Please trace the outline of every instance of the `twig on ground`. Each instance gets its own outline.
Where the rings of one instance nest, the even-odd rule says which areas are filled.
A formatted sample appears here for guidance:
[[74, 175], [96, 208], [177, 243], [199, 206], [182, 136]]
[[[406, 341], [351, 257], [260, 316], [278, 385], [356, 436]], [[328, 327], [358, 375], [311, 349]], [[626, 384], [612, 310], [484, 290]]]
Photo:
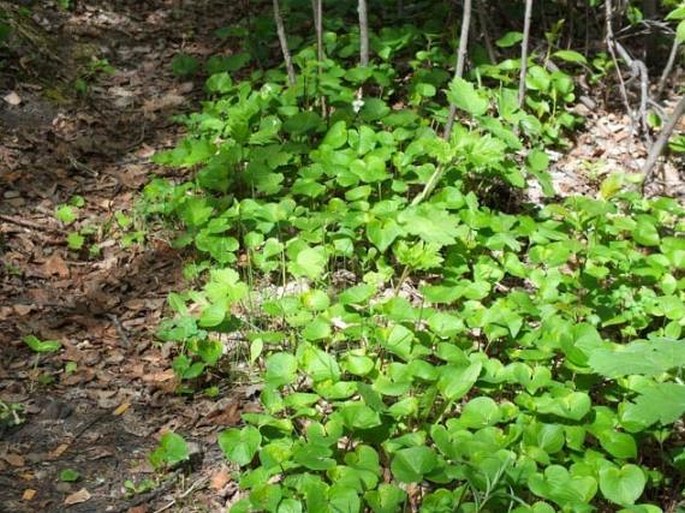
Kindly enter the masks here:
[[166, 510], [174, 506], [177, 502], [177, 501], [186, 497], [196, 490], [206, 485], [208, 481], [208, 477], [201, 477], [194, 482], [188, 489], [179, 495], [179, 496], [160, 508], [153, 513], [161, 513]]
[[35, 222], [17, 218], [9, 215], [0, 214], [0, 220], [25, 228], [36, 230], [54, 232], [58, 231], [56, 228], [47, 227]]

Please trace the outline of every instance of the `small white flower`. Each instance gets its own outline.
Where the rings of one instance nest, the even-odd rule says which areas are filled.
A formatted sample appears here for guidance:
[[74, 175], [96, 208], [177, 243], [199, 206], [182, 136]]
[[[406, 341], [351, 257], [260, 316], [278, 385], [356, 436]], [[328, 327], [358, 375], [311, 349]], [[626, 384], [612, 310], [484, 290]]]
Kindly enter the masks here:
[[359, 113], [359, 112], [364, 105], [364, 101], [360, 98], [357, 99], [356, 99], [352, 102], [352, 106], [355, 113]]

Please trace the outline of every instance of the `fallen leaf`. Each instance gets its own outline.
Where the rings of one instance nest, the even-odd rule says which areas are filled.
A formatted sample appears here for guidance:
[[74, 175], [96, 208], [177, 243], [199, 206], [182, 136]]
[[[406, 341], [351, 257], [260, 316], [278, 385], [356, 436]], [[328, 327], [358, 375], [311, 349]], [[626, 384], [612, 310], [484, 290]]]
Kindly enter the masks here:
[[22, 467], [25, 465], [25, 461], [23, 457], [17, 454], [15, 454], [9, 453], [11, 454], [7, 454], [2, 457], [6, 462], [15, 467]]
[[175, 374], [172, 368], [168, 370], [149, 374], [143, 376], [143, 381], [150, 382], [163, 382], [175, 379]]
[[218, 491], [224, 488], [224, 487], [231, 479], [229, 474], [226, 469], [222, 469], [213, 475], [210, 481], [210, 487], [215, 490]]
[[64, 260], [56, 253], [55, 253], [48, 257], [42, 266], [45, 274], [49, 276], [57, 275], [61, 278], [67, 278], [70, 274], [69, 269]]
[[33, 489], [25, 489], [22, 495], [22, 499], [26, 501], [31, 501], [35, 496], [37, 492]]
[[124, 402], [114, 410], [112, 414], [115, 416], [119, 416], [126, 412], [129, 408], [131, 404], [129, 403], [131, 402]]
[[56, 459], [60, 457], [69, 447], [69, 444], [64, 443], [62, 444], [61, 444], [56, 448], [48, 454], [49, 459]]
[[127, 510], [127, 513], [146, 513], [148, 512], [148, 508], [144, 505], [139, 505], [141, 506], [136, 506], [131, 508]]
[[19, 316], [24, 316], [31, 312], [34, 308], [33, 305], [14, 304], [16, 305], [13, 305], [14, 312]]
[[67, 496], [64, 502], [64, 505], [68, 506], [80, 503], [87, 501], [91, 498], [91, 494], [84, 487], [82, 489], [74, 493]]
[[15, 106], [19, 105], [22, 101], [21, 97], [15, 92], [13, 91], [3, 97], [3, 100], [7, 103], [11, 105]]

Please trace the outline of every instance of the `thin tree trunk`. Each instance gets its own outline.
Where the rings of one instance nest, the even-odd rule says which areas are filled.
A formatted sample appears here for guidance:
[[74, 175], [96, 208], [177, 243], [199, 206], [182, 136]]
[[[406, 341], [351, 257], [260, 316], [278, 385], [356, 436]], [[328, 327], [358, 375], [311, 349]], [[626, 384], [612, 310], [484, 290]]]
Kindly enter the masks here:
[[281, 13], [279, 2], [278, 0], [273, 0], [274, 17], [277, 29], [277, 32], [286, 68], [289, 83], [291, 86], [295, 84], [296, 80], [295, 70], [294, 69], [290, 52], [288, 46], [283, 20]]
[[533, 0], [526, 0], [525, 3], [524, 26], [523, 38], [521, 48], [521, 65], [518, 96], [518, 107], [522, 109], [525, 98], [526, 82], [527, 64], [527, 60], [531, 21]]
[[660, 78], [657, 89], [656, 98], [654, 99], [659, 99], [663, 93], [668, 77], [674, 65], [677, 56], [679, 45], [678, 37], [674, 37], [674, 40], [670, 51], [668, 60]]
[[[455, 72], [455, 78], [459, 78], [463, 76], [463, 72], [466, 58], [472, 7], [472, 0], [464, 0], [463, 14], [460, 37], [459, 46], [457, 53], [457, 60]], [[456, 106], [450, 103], [448, 118], [445, 127], [443, 136], [447, 141], [450, 137], [456, 115]]]
[[317, 48], [317, 58], [321, 63], [324, 59], [323, 40], [322, 0], [312, 0], [312, 4], [316, 34]]
[[679, 101], [667, 122], [662, 129], [657, 139], [651, 146], [646, 160], [642, 168], [642, 172], [644, 176], [643, 185], [643, 189], [654, 173], [655, 165], [659, 157], [663, 151], [676, 125], [685, 112], [685, 95], [683, 95]]
[[366, 0], [358, 0], [359, 27], [360, 31], [360, 66], [365, 67], [369, 65], [369, 42], [368, 19], [367, 3]]

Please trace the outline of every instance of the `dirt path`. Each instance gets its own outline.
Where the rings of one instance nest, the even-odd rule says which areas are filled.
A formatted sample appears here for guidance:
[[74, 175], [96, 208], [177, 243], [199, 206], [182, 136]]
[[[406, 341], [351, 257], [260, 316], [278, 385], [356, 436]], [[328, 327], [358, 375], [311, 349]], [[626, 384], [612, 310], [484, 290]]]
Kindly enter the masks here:
[[[215, 444], [217, 428], [237, 422], [237, 391], [215, 400], [187, 401], [174, 393], [176, 382], [169, 368], [169, 347], [159, 347], [153, 332], [164, 311], [167, 292], [183, 288], [181, 271], [184, 263], [178, 252], [149, 232], [145, 244], [136, 243], [135, 196], [150, 177], [162, 171], [149, 161], [155, 151], [172, 145], [181, 133], [169, 116], [192, 108], [202, 95], [201, 79], [183, 82], [171, 73], [170, 62], [178, 51], [201, 56], [222, 50], [212, 32], [239, 16], [223, 1], [168, 2], [131, 0], [111, 2], [81, 1], [73, 13], [38, 12], [33, 16], [72, 53], [84, 52], [91, 63], [71, 90], [44, 81], [45, 77], [16, 78], [28, 61], [20, 59], [1, 70], [0, 145], [0, 420], [0, 428], [0, 512], [147, 512], [172, 504], [166, 511], [222, 511], [233, 489]], [[195, 443], [201, 453], [183, 473], [156, 474], [146, 460], [162, 431], [173, 428]], [[61, 352], [34, 354], [22, 340], [31, 334], [41, 340], [59, 340]], [[57, 206], [71, 203], [76, 218], [68, 227], [54, 215]], [[76, 231], [85, 239], [81, 250], [68, 248], [67, 236]], [[20, 424], [12, 427], [12, 417], [2, 406], [21, 404]], [[77, 470], [81, 479], [70, 484], [58, 476], [65, 469]], [[138, 487], [137, 494], [123, 485], [128, 479]], [[146, 492], [146, 478], [157, 488]], [[79, 99], [72, 90], [85, 85]]]

